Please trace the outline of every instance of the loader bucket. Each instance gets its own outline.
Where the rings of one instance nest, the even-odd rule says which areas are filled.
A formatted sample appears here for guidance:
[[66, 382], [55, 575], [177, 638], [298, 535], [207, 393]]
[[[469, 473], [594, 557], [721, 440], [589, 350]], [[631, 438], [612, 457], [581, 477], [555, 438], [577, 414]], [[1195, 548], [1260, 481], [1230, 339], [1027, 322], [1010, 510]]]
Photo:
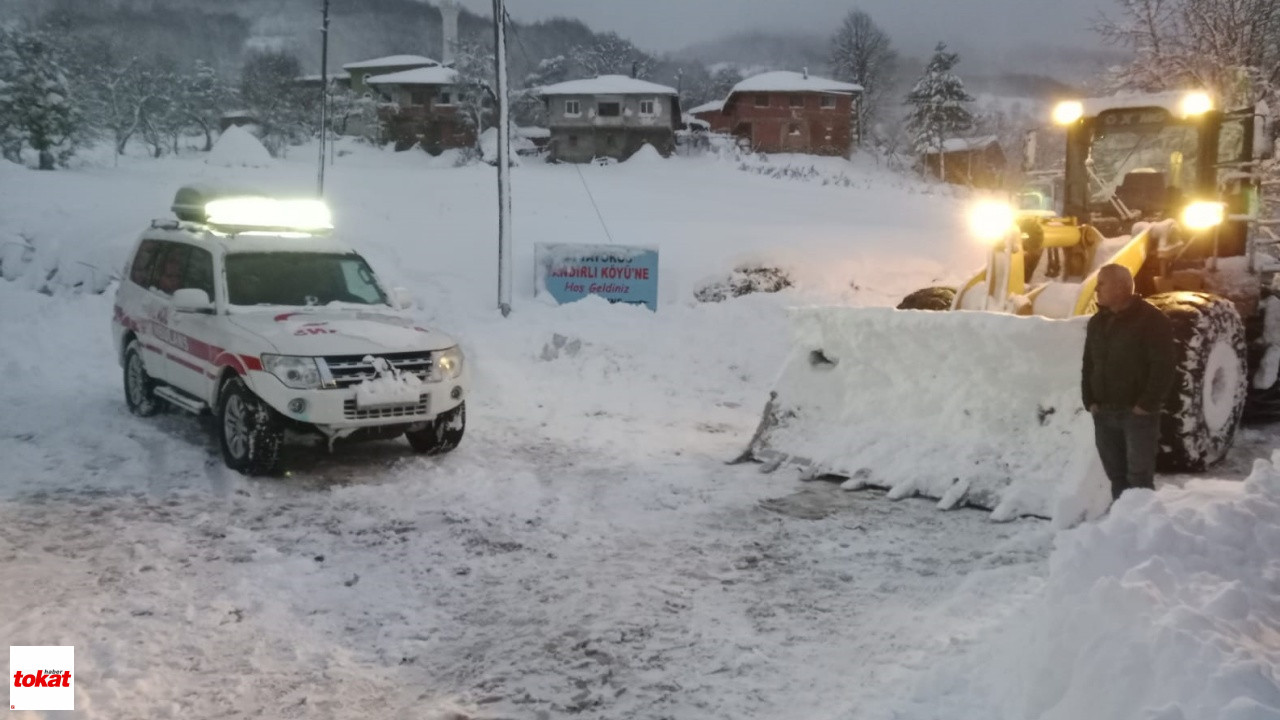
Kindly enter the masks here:
[[1111, 498], [1094, 449], [1091, 420], [1080, 400], [1081, 365], [1086, 319], [1060, 320], [981, 312], [937, 312], [872, 308], [802, 308], [791, 311], [794, 345], [744, 457], [765, 463], [766, 472], [793, 465], [807, 478], [829, 475], [846, 477], [845, 488], [882, 487], [894, 499], [918, 494], [938, 499], [941, 508], [969, 505], [989, 509], [997, 521], [1033, 514], [1068, 524], [1102, 513]]

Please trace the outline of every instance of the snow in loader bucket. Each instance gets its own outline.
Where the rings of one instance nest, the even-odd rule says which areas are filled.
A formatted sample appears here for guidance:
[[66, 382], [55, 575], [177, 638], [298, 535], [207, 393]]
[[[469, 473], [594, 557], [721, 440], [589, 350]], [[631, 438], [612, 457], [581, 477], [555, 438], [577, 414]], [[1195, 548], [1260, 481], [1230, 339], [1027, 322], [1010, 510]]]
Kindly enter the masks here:
[[801, 308], [790, 311], [795, 342], [744, 458], [766, 463], [766, 472], [782, 466], [797, 466], [806, 478], [830, 475], [845, 477], [844, 488], [882, 487], [895, 499], [915, 495], [937, 498], [941, 508], [969, 505], [989, 509], [996, 521], [1034, 514], [1066, 524], [1098, 514], [1108, 506], [1109, 490], [1094, 449], [1091, 419], [1080, 403], [1081, 365], [1087, 319], [1055, 320], [980, 312], [941, 312], [838, 308]]

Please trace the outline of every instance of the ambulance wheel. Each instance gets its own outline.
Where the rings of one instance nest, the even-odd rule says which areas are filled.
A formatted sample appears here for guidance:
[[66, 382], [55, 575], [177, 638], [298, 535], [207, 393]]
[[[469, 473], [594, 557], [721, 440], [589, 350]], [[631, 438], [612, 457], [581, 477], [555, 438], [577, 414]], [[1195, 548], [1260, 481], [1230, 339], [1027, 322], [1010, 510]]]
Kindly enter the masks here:
[[163, 409], [162, 401], [154, 392], [156, 383], [147, 373], [143, 359], [141, 343], [133, 338], [126, 348], [123, 376], [126, 402], [131, 414], [143, 417], [154, 416]]
[[284, 438], [284, 424], [278, 413], [250, 391], [240, 378], [232, 378], [226, 382], [219, 397], [216, 419], [216, 429], [224, 461], [229, 468], [250, 476], [273, 474], [278, 469], [281, 449]]
[[430, 456], [441, 455], [454, 450], [461, 442], [465, 428], [465, 402], [441, 414], [422, 428], [404, 433], [410, 444], [417, 453]]

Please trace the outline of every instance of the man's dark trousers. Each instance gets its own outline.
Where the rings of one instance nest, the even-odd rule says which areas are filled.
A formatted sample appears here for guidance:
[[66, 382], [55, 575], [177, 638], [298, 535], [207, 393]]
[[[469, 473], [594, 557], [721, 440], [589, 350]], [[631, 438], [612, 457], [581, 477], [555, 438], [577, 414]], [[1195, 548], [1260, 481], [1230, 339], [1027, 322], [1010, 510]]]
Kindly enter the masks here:
[[1093, 415], [1097, 450], [1105, 471], [1111, 483], [1113, 499], [1117, 499], [1126, 488], [1153, 488], [1155, 461], [1159, 436], [1160, 412], [1143, 415], [1135, 414], [1131, 408], [1099, 408]]

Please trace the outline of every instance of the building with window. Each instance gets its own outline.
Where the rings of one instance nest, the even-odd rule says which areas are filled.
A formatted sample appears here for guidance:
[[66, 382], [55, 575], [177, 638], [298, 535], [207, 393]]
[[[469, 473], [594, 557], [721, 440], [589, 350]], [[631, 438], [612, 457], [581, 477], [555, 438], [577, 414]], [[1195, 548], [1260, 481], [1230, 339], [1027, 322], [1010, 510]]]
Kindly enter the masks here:
[[855, 148], [859, 137], [858, 108], [863, 89], [858, 85], [812, 76], [805, 72], [776, 71], [764, 73], [745, 79], [731, 90], [718, 115], [713, 108], [704, 108], [698, 118], [726, 127], [754, 151], [770, 153], [801, 153], [846, 156]]
[[395, 55], [348, 63], [342, 66], [349, 87], [358, 94], [367, 94], [372, 97], [374, 91], [367, 82], [368, 78], [419, 68], [438, 67], [442, 64], [428, 57], [416, 55]]
[[665, 157], [675, 149], [675, 129], [681, 118], [677, 91], [673, 88], [619, 75], [606, 75], [591, 79], [574, 80], [544, 87], [539, 91], [547, 107], [550, 159], [571, 162], [588, 162], [597, 157], [610, 157], [624, 161], [648, 142]]
[[384, 125], [386, 137], [400, 145], [410, 145], [416, 142], [429, 152], [437, 153], [444, 149], [473, 146], [476, 141], [477, 124], [484, 124], [488, 113], [482, 118], [469, 117], [462, 111], [467, 92], [481, 93], [480, 108], [488, 108], [487, 91], [483, 88], [466, 88], [458, 85], [458, 73], [452, 68], [433, 66], [370, 77], [366, 81], [387, 103], [380, 108], [379, 116]]

